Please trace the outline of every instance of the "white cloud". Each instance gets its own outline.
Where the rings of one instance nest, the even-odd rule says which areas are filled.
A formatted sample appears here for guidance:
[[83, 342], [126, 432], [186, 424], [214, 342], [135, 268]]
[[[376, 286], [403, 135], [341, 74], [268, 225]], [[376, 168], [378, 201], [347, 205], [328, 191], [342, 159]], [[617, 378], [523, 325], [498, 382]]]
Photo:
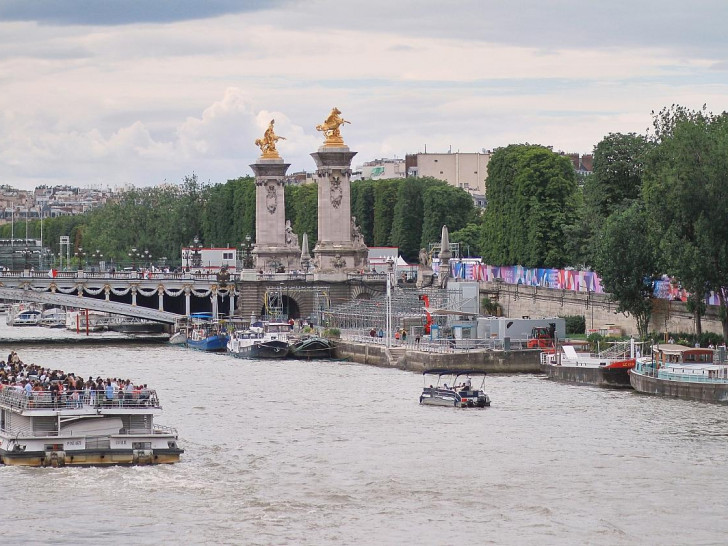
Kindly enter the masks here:
[[[664, 1], [647, 26], [648, 9], [618, 2], [609, 9], [568, 0], [546, 8], [532, 0], [519, 3], [520, 10], [501, 2], [399, 3], [315, 1], [289, 3], [279, 9], [160, 24], [129, 24], [121, 26], [49, 26], [28, 22], [0, 22], [0, 108], [0, 182], [28, 188], [40, 183], [133, 183], [140, 185], [179, 180], [194, 171], [203, 180], [219, 182], [246, 174], [260, 152], [253, 143], [275, 117], [277, 134], [287, 138], [277, 146], [292, 171], [315, 169], [310, 155], [323, 140], [315, 128], [336, 105], [352, 123], [344, 128], [344, 139], [358, 154], [354, 162], [427, 150], [475, 151], [528, 141], [586, 154], [607, 132], [643, 132], [651, 124], [650, 112], [676, 102], [695, 109], [706, 103], [712, 111], [728, 110], [728, 92], [720, 4], [708, 3], [714, 17], [704, 16], [700, 33], [687, 7]], [[684, 33], [668, 36], [676, 23], [670, 17], [683, 17]]]

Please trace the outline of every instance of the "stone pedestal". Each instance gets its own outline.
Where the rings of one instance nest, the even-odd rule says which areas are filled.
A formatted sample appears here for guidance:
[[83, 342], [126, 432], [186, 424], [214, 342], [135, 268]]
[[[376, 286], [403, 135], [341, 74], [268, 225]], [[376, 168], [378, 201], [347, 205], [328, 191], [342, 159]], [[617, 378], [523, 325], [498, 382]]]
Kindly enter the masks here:
[[366, 267], [367, 249], [359, 233], [354, 229], [351, 215], [350, 168], [352, 158], [357, 154], [345, 146], [329, 146], [320, 147], [318, 152], [311, 154], [317, 166], [318, 190], [318, 241], [313, 251], [316, 270], [320, 272], [341, 272], [362, 270]]
[[285, 220], [284, 178], [289, 164], [284, 163], [283, 159], [265, 159], [261, 158], [255, 163], [250, 165], [256, 177], [256, 243], [252, 253], [256, 270], [271, 272], [282, 269], [288, 271], [300, 269], [300, 248], [297, 237], [291, 231]]

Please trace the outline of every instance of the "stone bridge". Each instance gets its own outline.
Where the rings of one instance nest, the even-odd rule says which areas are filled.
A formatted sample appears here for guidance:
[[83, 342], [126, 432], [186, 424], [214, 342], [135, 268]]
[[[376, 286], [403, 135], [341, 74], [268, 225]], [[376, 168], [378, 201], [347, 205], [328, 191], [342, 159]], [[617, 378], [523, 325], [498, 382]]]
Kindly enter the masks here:
[[81, 271], [64, 272], [32, 271], [0, 273], [0, 299], [20, 301], [34, 301], [53, 305], [92, 309], [170, 323], [178, 317], [200, 312], [210, 312], [217, 316], [258, 317], [281, 313], [291, 318], [308, 317], [332, 306], [357, 298], [372, 298], [385, 290], [385, 276], [374, 274], [334, 273], [269, 273], [261, 274], [252, 270], [244, 270], [233, 278], [225, 278], [215, 274], [177, 273], [98, 272], [92, 273]]

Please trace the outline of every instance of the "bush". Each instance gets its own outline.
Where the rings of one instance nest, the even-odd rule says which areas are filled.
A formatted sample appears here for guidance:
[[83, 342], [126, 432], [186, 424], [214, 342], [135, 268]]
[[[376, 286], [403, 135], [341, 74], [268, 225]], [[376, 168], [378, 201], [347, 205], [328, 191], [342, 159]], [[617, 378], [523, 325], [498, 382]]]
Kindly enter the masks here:
[[489, 315], [495, 316], [499, 316], [502, 314], [501, 309], [502, 309], [499, 303], [493, 301], [488, 297], [484, 297], [482, 300], [482, 307], [485, 313]]
[[340, 338], [340, 330], [337, 328], [326, 328], [323, 333], [323, 337], [330, 338]]
[[575, 334], [584, 334], [586, 331], [586, 323], [585, 316], [581, 315], [572, 315], [560, 317], [565, 319], [565, 325], [566, 335]]

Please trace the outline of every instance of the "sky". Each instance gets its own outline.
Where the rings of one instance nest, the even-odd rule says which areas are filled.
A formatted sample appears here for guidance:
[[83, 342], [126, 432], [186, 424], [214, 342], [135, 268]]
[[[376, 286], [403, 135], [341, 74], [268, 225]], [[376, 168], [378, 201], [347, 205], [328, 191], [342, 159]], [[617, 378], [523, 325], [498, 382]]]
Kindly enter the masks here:
[[316, 128], [336, 105], [350, 124], [341, 127], [345, 143], [357, 153], [352, 166], [379, 158], [399, 158], [417, 152], [479, 152], [518, 143], [542, 144], [564, 152], [588, 153], [608, 133], [649, 132], [653, 113], [673, 104], [719, 113], [728, 110], [728, 3], [723, 0], [611, 0], [508, 0], [386, 0], [115, 0], [1, 0], [0, 5], [0, 183], [27, 190], [42, 184], [102, 187], [145, 186], [179, 182], [194, 173], [202, 183], [220, 183], [253, 173], [249, 166], [261, 155], [254, 143], [273, 118], [280, 152], [291, 172], [316, 170], [311, 154], [324, 142]]

